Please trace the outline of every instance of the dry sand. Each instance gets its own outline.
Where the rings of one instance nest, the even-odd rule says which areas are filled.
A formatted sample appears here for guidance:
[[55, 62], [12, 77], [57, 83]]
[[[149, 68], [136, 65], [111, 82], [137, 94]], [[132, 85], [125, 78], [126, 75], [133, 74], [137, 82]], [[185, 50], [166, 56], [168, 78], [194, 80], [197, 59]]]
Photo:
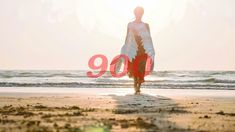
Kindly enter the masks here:
[[173, 89], [142, 89], [142, 95], [133, 95], [133, 89], [127, 88], [114, 88], [110, 89], [92, 88], [85, 88], [81, 89], [75, 88], [0, 88], [0, 131], [69, 131], [73, 132], [78, 131], [92, 131], [96, 132], [109, 131], [177, 131], [215, 131], [219, 132], [224, 131], [235, 131], [235, 91], [229, 90], [195, 90]]

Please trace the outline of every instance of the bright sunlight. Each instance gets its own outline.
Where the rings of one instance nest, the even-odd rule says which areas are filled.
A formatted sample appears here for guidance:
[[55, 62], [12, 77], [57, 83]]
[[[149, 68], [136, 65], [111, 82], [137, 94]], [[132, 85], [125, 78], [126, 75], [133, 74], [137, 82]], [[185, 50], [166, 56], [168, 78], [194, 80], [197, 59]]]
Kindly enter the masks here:
[[96, 27], [101, 32], [105, 34], [110, 35], [117, 38], [123, 38], [124, 34], [119, 34], [123, 32], [123, 28], [126, 28], [126, 24], [130, 21], [134, 20], [133, 9], [137, 6], [141, 6], [145, 8], [144, 21], [148, 22], [152, 28], [157, 30], [152, 31], [153, 35], [166, 27], [172, 20], [176, 21], [181, 19], [185, 12], [187, 0], [144, 0], [98, 0], [100, 1], [94, 0], [83, 1], [78, 3], [77, 11], [77, 15], [79, 18], [81, 25], [88, 31], [92, 31]]

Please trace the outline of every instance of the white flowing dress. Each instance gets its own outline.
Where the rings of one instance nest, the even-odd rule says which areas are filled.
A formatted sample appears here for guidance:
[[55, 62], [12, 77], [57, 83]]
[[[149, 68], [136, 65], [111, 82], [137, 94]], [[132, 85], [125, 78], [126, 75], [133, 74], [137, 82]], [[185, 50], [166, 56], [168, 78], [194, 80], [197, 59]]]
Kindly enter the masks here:
[[[147, 23], [143, 23], [131, 22], [128, 25], [127, 35], [126, 38], [125, 43], [122, 47], [121, 52], [122, 55], [126, 55], [131, 63], [135, 56], [136, 58], [138, 48], [135, 39], [134, 34], [136, 34], [141, 37], [142, 41], [142, 44], [146, 54], [151, 58], [153, 63], [152, 64], [150, 71], [153, 71], [154, 66], [155, 52], [151, 36], [149, 28], [149, 26]], [[121, 60], [120, 58], [117, 64], [116, 72], [119, 72], [120, 70], [121, 65], [124, 63], [124, 59], [122, 58]]]

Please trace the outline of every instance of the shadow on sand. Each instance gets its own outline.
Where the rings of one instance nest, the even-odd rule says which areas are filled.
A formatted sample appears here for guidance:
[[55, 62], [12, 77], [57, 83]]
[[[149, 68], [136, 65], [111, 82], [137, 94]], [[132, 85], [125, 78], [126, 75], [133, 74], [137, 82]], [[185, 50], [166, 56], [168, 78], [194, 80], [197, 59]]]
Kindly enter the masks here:
[[134, 127], [138, 129], [138, 130], [149, 131], [181, 131], [179, 132], [186, 131], [195, 131], [191, 129], [190, 128], [186, 129], [181, 128], [175, 124], [176, 123], [170, 121], [169, 118], [173, 114], [185, 114], [189, 112], [183, 109], [185, 108], [183, 108], [178, 106], [176, 102], [172, 99], [161, 96], [154, 96], [146, 94], [137, 95], [131, 94], [128, 95], [122, 96], [112, 95], [108, 95], [110, 96], [116, 101], [117, 105], [116, 109], [113, 110], [113, 113], [118, 114], [124, 115], [126, 117], [123, 121], [122, 119], [122, 123], [121, 127], [127, 129]]

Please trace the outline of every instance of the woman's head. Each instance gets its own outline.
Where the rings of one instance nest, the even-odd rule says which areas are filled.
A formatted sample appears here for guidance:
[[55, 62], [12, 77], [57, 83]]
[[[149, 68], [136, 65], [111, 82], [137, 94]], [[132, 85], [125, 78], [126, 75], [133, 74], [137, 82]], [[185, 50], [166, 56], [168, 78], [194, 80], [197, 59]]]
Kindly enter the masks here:
[[143, 7], [137, 7], [134, 9], [134, 13], [136, 18], [137, 19], [141, 20], [144, 13], [144, 11]]

